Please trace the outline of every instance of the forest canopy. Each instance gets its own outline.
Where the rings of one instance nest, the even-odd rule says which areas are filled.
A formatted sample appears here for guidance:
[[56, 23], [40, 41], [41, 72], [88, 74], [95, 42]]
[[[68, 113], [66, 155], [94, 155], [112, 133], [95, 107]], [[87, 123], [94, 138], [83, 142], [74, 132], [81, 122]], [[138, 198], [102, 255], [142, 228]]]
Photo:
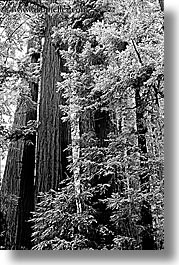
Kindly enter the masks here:
[[0, 248], [14, 250], [145, 250], [164, 250], [164, 2], [160, 0], [38, 0], [15, 1], [0, 1], [0, 156], [6, 159], [6, 165], [1, 179], [0, 202]]

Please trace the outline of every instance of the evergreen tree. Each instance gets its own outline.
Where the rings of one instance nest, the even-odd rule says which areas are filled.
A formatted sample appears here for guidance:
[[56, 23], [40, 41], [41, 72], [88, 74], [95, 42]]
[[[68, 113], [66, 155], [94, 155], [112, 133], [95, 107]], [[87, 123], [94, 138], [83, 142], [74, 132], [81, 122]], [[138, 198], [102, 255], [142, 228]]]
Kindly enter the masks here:
[[[163, 1], [145, 1], [137, 0], [121, 1], [95, 0], [66, 0], [62, 1], [28, 1], [20, 6], [24, 11], [31, 7], [40, 9], [40, 15], [34, 17], [31, 29], [31, 36], [44, 39], [41, 56], [42, 66], [40, 74], [39, 103], [37, 103], [37, 84], [30, 82], [30, 97], [21, 93], [21, 99], [33, 108], [32, 114], [21, 116], [22, 125], [17, 121], [20, 130], [13, 130], [10, 137], [14, 141], [10, 147], [9, 152], [20, 143], [21, 148], [16, 155], [22, 157], [22, 166], [18, 174], [22, 177], [17, 184], [14, 179], [15, 169], [13, 160], [8, 156], [1, 197], [5, 200], [5, 192], [9, 192], [11, 198], [7, 213], [12, 209], [12, 202], [16, 205], [10, 215], [6, 215], [6, 225], [10, 226], [8, 220], [14, 216], [13, 228], [7, 229], [12, 240], [6, 248], [31, 248], [35, 250], [50, 250], [109, 249], [128, 250], [163, 249], [164, 245], [163, 169], [164, 165], [163, 142], [164, 93], [163, 60]], [[34, 214], [29, 223], [25, 222], [30, 216], [30, 210]], [[28, 119], [37, 120], [34, 128]], [[23, 76], [29, 67], [23, 65]], [[11, 169], [11, 182], [6, 181]], [[37, 129], [37, 142], [35, 148], [35, 131]], [[32, 246], [29, 240], [32, 226]], [[19, 196], [15, 203], [13, 195]], [[36, 104], [38, 108], [38, 114], [36, 119]], [[31, 57], [38, 55], [33, 52]], [[36, 168], [34, 177], [33, 173], [34, 167]], [[28, 194], [29, 186], [32, 192]]]
[[[115, 248], [122, 249], [155, 249], [154, 239], [158, 240], [153, 230], [154, 216], [151, 209], [156, 207], [156, 201], [151, 201], [151, 193], [155, 194], [155, 189], [162, 189], [162, 182], [155, 182], [158, 178], [155, 174], [155, 170], [150, 173], [149, 165], [152, 161], [147, 148], [147, 120], [144, 116], [150, 111], [154, 112], [158, 101], [158, 94], [162, 95], [162, 61], [155, 61], [151, 55], [154, 50], [158, 58], [162, 58], [162, 16], [157, 6], [153, 17], [149, 18], [148, 14], [151, 12], [151, 6], [143, 6], [140, 2], [136, 5], [132, 0], [126, 7], [124, 2], [110, 4], [99, 1], [80, 1], [71, 3], [70, 9], [69, 20], [62, 21], [54, 31], [53, 35], [55, 44], [59, 47], [59, 52], [65, 62], [66, 69], [61, 74], [63, 78], [58, 84], [59, 91], [66, 100], [61, 108], [64, 113], [63, 121], [69, 119], [72, 129], [72, 143], [70, 147], [72, 151], [71, 163], [69, 166], [74, 178], [70, 179], [66, 187], [50, 198], [52, 204], [66, 194], [70, 201], [73, 197], [76, 204], [71, 204], [74, 208], [64, 209], [70, 214], [70, 218], [86, 222], [86, 214], [94, 219], [89, 224], [89, 229], [93, 228], [93, 232], [89, 239], [87, 231], [82, 230], [78, 224], [74, 225], [73, 221], [69, 222], [68, 230], [76, 230], [68, 240], [65, 235], [58, 230], [54, 235], [55, 241], [51, 240], [49, 224], [44, 228], [43, 234], [48, 235], [41, 241], [36, 240], [36, 249], [54, 248], [53, 242], [55, 242], [55, 249], [73, 249], [72, 245], [77, 235], [82, 235], [83, 248], [111, 249]], [[57, 210], [51, 209], [47, 220], [45, 220], [45, 211], [40, 211], [41, 203], [39, 203], [34, 220], [38, 220], [34, 227], [35, 236], [42, 222], [51, 222], [52, 216]], [[154, 22], [161, 16], [160, 24], [161, 28], [156, 30]], [[146, 38], [144, 29], [146, 25], [150, 29]], [[149, 36], [157, 43], [155, 48], [150, 42]], [[42, 198], [42, 202], [46, 201], [46, 196], [52, 196], [46, 193]], [[67, 187], [73, 187], [72, 191], [68, 194]], [[143, 47], [144, 43], [148, 48], [147, 52]], [[55, 223], [51, 228], [54, 232]], [[161, 35], [161, 41], [156, 39]], [[160, 83], [156, 92], [158, 81]], [[62, 244], [63, 239], [67, 243]], [[60, 219], [61, 210], [58, 214]], [[158, 196], [162, 196], [159, 191]]]

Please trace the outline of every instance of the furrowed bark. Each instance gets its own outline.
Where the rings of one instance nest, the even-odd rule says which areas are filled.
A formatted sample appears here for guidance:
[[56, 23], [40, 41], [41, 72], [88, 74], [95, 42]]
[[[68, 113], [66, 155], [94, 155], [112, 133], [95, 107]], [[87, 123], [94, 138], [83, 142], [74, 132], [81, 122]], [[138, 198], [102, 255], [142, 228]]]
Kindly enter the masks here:
[[42, 67], [41, 82], [40, 86], [39, 119], [39, 123], [37, 147], [37, 165], [36, 170], [37, 174], [35, 183], [36, 187], [36, 197], [39, 192], [43, 192], [47, 191], [51, 189], [57, 190], [59, 186], [59, 182], [66, 177], [67, 172], [66, 169], [67, 162], [66, 153], [64, 150], [67, 147], [69, 139], [69, 127], [67, 123], [62, 123], [61, 118], [61, 113], [59, 105], [61, 104], [61, 97], [59, 93], [57, 93], [57, 83], [60, 79], [61, 64], [58, 52], [52, 43], [52, 27], [58, 25], [58, 17], [50, 17], [47, 13], [46, 18], [46, 27], [45, 38], [42, 57], [43, 58]]
[[[5, 249], [31, 249], [31, 226], [29, 222], [27, 222], [31, 215], [30, 213], [34, 210], [34, 176], [35, 154], [35, 135], [31, 135], [29, 139], [31, 142], [31, 144], [27, 141], [21, 139], [15, 142], [11, 142], [8, 154], [7, 159], [1, 191], [1, 195], [3, 199], [1, 206], [2, 210], [5, 214], [6, 229], [5, 240]], [[15, 115], [13, 126], [14, 129], [22, 126], [26, 126], [29, 120], [36, 120], [36, 110], [29, 109], [25, 104], [21, 104], [17, 108]], [[31, 82], [29, 84], [31, 96], [33, 101], [37, 103], [38, 84]], [[34, 53], [31, 57], [31, 63], [37, 63], [40, 55], [39, 53]], [[28, 44], [28, 50], [34, 45], [33, 42]]]

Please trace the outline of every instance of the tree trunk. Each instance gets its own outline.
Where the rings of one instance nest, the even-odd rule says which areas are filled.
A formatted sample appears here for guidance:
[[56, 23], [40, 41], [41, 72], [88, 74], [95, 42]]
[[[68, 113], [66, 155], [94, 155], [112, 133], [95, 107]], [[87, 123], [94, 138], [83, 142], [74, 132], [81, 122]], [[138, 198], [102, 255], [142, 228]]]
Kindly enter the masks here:
[[[1, 192], [3, 199], [1, 207], [5, 215], [6, 228], [5, 243], [5, 248], [8, 249], [23, 249], [21, 248], [30, 249], [31, 247], [31, 224], [26, 221], [30, 218], [30, 214], [34, 209], [34, 177], [35, 155], [35, 134], [30, 137], [31, 144], [29, 144], [29, 141], [24, 140], [20, 140], [13, 142], [11, 142], [8, 154], [7, 159], [4, 175]], [[32, 120], [36, 120], [36, 110], [29, 109], [25, 105], [21, 103], [17, 108], [15, 115], [13, 126], [14, 129], [22, 126], [26, 126], [28, 121]], [[30, 89], [31, 97], [34, 102], [37, 102], [38, 84], [31, 82], [29, 83]], [[36, 63], [41, 55], [38, 53], [34, 53], [31, 58], [31, 63]], [[33, 46], [33, 42], [28, 44], [28, 50]]]
[[[12, 142], [10, 145], [7, 157], [5, 169], [3, 178], [2, 182], [1, 193], [1, 211], [4, 215], [6, 228], [5, 235], [5, 249], [15, 249], [16, 241], [17, 217], [17, 211], [18, 199], [20, 191], [20, 187], [22, 167], [22, 161], [24, 146], [24, 141], [20, 140], [16, 142]], [[25, 126], [26, 116], [24, 112], [24, 106], [21, 106], [15, 114], [14, 122], [13, 124], [13, 128], [20, 126]]]
[[37, 174], [35, 183], [36, 187], [36, 196], [40, 192], [44, 192], [52, 189], [57, 190], [59, 186], [59, 182], [66, 177], [67, 172], [66, 171], [67, 159], [64, 150], [67, 146], [69, 139], [69, 129], [67, 123], [62, 123], [61, 118], [61, 114], [59, 106], [61, 103], [61, 99], [56, 87], [58, 81], [60, 81], [60, 72], [61, 68], [59, 55], [52, 43], [52, 39], [51, 35], [53, 26], [57, 26], [58, 22], [57, 17], [50, 17], [48, 14], [46, 17], [46, 25], [45, 40], [43, 49], [42, 60], [42, 69], [40, 89], [39, 125], [38, 133], [37, 148]]
[[[23, 154], [22, 165], [21, 179], [19, 199], [18, 210], [18, 224], [17, 235], [16, 248], [19, 249], [23, 246], [28, 249], [31, 249], [31, 224], [27, 221], [31, 218], [31, 213], [34, 209], [34, 180], [35, 158], [35, 151], [36, 139], [36, 135], [32, 135], [29, 139], [32, 143], [25, 142]], [[35, 102], [37, 102], [38, 88], [38, 84], [32, 82], [30, 84], [32, 99]], [[37, 110], [31, 110], [27, 112], [26, 123], [30, 120], [37, 120]], [[33, 63], [37, 62], [38, 58], [40, 58], [40, 54], [34, 54], [32, 57], [32, 61]]]

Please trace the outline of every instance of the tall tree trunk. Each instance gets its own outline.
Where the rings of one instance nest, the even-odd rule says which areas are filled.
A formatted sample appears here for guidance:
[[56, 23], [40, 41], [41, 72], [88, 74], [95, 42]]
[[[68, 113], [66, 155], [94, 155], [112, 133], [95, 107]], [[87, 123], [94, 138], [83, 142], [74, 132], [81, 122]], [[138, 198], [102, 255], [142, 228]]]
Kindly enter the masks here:
[[38, 192], [44, 192], [53, 189], [57, 190], [59, 186], [59, 182], [66, 177], [66, 171], [67, 159], [65, 155], [64, 150], [67, 146], [69, 138], [69, 129], [67, 123], [62, 123], [61, 118], [61, 113], [59, 105], [61, 104], [61, 99], [59, 93], [57, 93], [57, 82], [60, 81], [60, 72], [61, 68], [59, 55], [52, 43], [52, 27], [58, 25], [58, 17], [52, 17], [47, 14], [46, 17], [46, 27], [45, 38], [42, 57], [42, 69], [40, 89], [39, 125], [37, 141], [37, 168], [36, 185], [36, 195], [38, 195]]
[[[19, 249], [23, 246], [26, 248], [31, 249], [31, 224], [27, 221], [31, 218], [31, 213], [34, 209], [34, 180], [35, 158], [35, 151], [36, 139], [36, 135], [32, 135], [29, 139], [32, 143], [26, 142], [25, 144], [23, 154], [22, 165], [21, 180], [19, 200], [18, 209], [18, 224], [17, 235], [16, 248]], [[38, 94], [38, 84], [33, 82], [30, 83], [32, 101], [37, 102]], [[37, 110], [33, 109], [27, 112], [26, 123], [31, 120], [35, 120], [36, 122], [37, 116]], [[31, 58], [32, 63], [37, 63], [40, 57], [40, 53], [34, 53]]]
[[[31, 248], [31, 226], [29, 222], [27, 222], [30, 217], [30, 213], [34, 210], [34, 176], [35, 154], [35, 135], [30, 136], [30, 137], [31, 144], [29, 144], [29, 141], [21, 140], [11, 142], [8, 154], [7, 159], [4, 175], [1, 192], [3, 200], [1, 205], [2, 209], [5, 214], [6, 229], [5, 242], [5, 249], [20, 249], [24, 248], [29, 249]], [[21, 104], [17, 108], [15, 115], [13, 126], [14, 129], [18, 128], [22, 126], [26, 126], [28, 121], [32, 120], [36, 120], [36, 109], [29, 109], [27, 105]], [[34, 102], [37, 102], [38, 84], [30, 81], [29, 85], [30, 89], [31, 97]], [[36, 63], [41, 55], [38, 53], [33, 53], [31, 59], [31, 63]], [[28, 44], [28, 50], [35, 44], [32, 42]]]
[[[140, 164], [141, 168], [144, 172], [140, 175], [141, 189], [142, 191], [146, 191], [149, 192], [150, 190], [149, 181], [149, 177], [146, 173], [146, 167], [147, 159], [145, 156], [147, 153], [147, 146], [146, 139], [145, 135], [147, 131], [147, 129], [144, 123], [144, 102], [141, 97], [140, 92], [140, 86], [139, 86], [135, 89], [136, 111], [136, 120], [138, 136], [138, 144], [140, 151]], [[143, 233], [142, 234], [142, 249], [145, 250], [153, 250], [154, 248], [153, 228], [152, 217], [151, 206], [145, 199], [142, 201], [141, 210], [141, 224], [143, 225], [144, 229]]]
[[[7, 157], [5, 169], [3, 178], [2, 182], [1, 193], [1, 212], [4, 214], [6, 227], [5, 236], [5, 249], [14, 249], [16, 244], [16, 240], [17, 218], [17, 211], [18, 199], [20, 191], [20, 187], [22, 167], [22, 161], [24, 146], [24, 141], [19, 140], [16, 142], [12, 142], [10, 145]], [[16, 111], [14, 120], [13, 127], [14, 128], [18, 126], [25, 126], [26, 116], [24, 112], [24, 106], [18, 107], [18, 111]]]

